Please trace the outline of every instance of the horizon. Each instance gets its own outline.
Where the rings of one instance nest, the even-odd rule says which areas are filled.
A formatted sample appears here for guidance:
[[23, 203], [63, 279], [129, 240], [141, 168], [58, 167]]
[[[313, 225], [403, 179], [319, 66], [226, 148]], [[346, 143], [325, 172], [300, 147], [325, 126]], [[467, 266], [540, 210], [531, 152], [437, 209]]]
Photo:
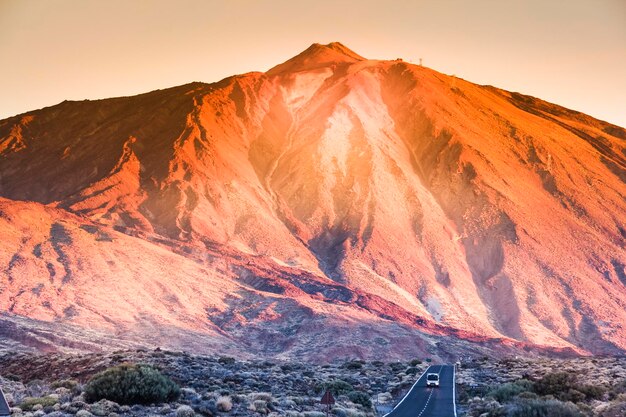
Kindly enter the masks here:
[[[103, 3], [69, 0], [46, 2], [6, 0], [0, 4], [0, 54], [13, 57], [0, 81], [3, 97], [0, 101], [0, 119], [57, 104], [63, 101], [93, 100], [135, 95], [194, 82], [213, 83], [230, 76], [256, 71], [264, 72], [298, 54], [314, 43], [339, 42], [368, 59], [392, 60], [398, 58], [417, 65], [421, 58], [425, 67], [481, 85], [488, 85], [533, 96], [620, 126], [625, 126], [626, 68], [626, 3], [611, 0], [600, 3], [578, 0], [559, 7], [537, 1], [508, 3], [505, 7], [486, 0], [468, 6], [457, 1], [400, 3], [384, 6], [366, 1], [358, 11], [351, 2], [340, 2], [332, 6], [335, 13], [329, 14], [330, 2], [324, 1], [295, 6], [283, 1], [272, 2], [275, 10], [244, 0], [227, 3], [187, 1], [176, 5], [166, 1], [125, 3], [117, 1]], [[513, 13], [517, 19], [505, 22]], [[205, 42], [217, 38], [221, 42]]]

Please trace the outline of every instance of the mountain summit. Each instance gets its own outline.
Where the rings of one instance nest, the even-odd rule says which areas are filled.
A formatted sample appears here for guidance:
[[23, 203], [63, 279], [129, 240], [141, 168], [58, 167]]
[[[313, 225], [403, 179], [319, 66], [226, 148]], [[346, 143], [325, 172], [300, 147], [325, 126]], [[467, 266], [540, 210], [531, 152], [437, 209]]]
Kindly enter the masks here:
[[161, 345], [173, 348], [308, 359], [342, 357], [397, 358], [420, 355], [450, 359], [462, 354], [550, 351], [560, 353], [623, 353], [626, 348], [626, 141], [625, 129], [532, 97], [470, 82], [405, 62], [366, 60], [339, 43], [316, 45], [266, 72], [231, 77], [214, 84], [195, 83], [135, 96], [93, 101], [67, 102], [0, 121], [0, 311], [0, 333], [4, 341], [44, 349], [96, 349], [102, 346]]
[[311, 70], [326, 67], [333, 65], [351, 64], [360, 61], [366, 60], [337, 41], [326, 45], [315, 43], [301, 53], [285, 62], [271, 69], [266, 73], [269, 75], [275, 75], [283, 73]]

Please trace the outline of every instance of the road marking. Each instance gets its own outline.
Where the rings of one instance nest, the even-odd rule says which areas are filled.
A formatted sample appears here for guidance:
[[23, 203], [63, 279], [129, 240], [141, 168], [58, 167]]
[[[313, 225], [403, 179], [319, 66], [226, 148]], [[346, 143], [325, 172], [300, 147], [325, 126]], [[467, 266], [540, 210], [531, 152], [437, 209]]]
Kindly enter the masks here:
[[429, 366], [420, 376], [416, 381], [411, 388], [398, 404], [388, 413], [382, 417], [386, 417], [393, 412], [396, 408], [400, 406], [404, 400], [408, 397], [415, 387], [419, 381], [427, 372], [432, 366]]
[[427, 400], [423, 408], [419, 414], [418, 413], [418, 417], [421, 417], [424, 412], [426, 409], [429, 403], [431, 398], [434, 391], [434, 388], [431, 388], [431, 390]]
[[456, 385], [455, 378], [456, 364], [453, 364], [453, 382], [452, 380], [453, 386], [453, 393], [452, 400], [453, 404], [454, 416], [457, 417], [456, 403], [456, 399], [455, 386]]
[[[426, 409], [429, 403], [435, 388], [436, 387], [432, 387], [431, 389], [430, 387], [430, 393], [426, 402], [423, 408], [420, 412], [417, 417], [421, 417], [424, 412]], [[443, 365], [441, 365], [438, 374], [440, 375], [443, 369]]]

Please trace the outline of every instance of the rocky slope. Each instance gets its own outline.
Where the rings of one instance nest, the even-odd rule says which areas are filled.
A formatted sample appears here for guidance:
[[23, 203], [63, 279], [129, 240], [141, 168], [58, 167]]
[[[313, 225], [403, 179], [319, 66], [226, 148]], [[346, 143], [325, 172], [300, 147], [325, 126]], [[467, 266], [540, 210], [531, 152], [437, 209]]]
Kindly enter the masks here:
[[[195, 83], [136, 96], [95, 101], [67, 102], [0, 121], [0, 306], [5, 336], [70, 347], [81, 328], [116, 335], [114, 339], [207, 351], [220, 350], [308, 358], [330, 356], [398, 357], [427, 352], [451, 355], [474, 349], [530, 349], [530, 345], [595, 353], [617, 353], [626, 350], [626, 130], [535, 98], [469, 82], [400, 61], [369, 61], [337, 43], [317, 45], [265, 73], [249, 73], [212, 84]], [[69, 337], [43, 341], [31, 331], [50, 325]]]

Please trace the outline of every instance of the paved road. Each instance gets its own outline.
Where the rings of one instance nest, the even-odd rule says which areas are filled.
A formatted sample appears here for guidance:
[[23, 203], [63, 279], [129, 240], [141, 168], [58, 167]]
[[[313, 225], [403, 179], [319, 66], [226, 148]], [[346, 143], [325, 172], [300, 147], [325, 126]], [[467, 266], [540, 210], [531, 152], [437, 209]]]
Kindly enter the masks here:
[[[401, 401], [386, 417], [456, 417], [454, 378], [454, 367], [449, 365], [432, 365], [421, 376], [408, 393]], [[426, 373], [440, 373], [440, 386], [437, 388], [426, 387]]]
[[10, 410], [6, 401], [3, 393], [0, 387], [0, 416], [10, 416]]

